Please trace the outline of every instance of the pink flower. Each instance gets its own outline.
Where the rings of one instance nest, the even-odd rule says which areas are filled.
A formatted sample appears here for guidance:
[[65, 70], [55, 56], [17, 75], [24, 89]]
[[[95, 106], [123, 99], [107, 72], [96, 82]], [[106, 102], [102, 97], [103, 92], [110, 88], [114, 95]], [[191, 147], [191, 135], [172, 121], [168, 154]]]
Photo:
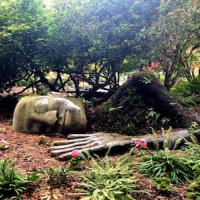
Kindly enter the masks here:
[[140, 149], [136, 148], [132, 151], [136, 154], [140, 153], [139, 152], [139, 150]]
[[3, 139], [0, 139], [0, 144], [8, 144], [8, 142]]
[[79, 153], [79, 150], [73, 150], [71, 153], [71, 157], [74, 158], [78, 157]]
[[136, 148], [137, 147], [146, 148], [147, 147], [147, 143], [145, 141], [141, 140], [136, 140], [135, 143]]

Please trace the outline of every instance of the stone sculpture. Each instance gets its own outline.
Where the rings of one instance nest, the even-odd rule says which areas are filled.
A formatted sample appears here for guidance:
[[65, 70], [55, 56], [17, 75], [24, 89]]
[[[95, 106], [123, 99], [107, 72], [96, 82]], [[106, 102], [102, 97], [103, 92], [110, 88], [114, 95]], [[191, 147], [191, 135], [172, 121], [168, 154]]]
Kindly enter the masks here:
[[[147, 119], [146, 120], [147, 111], [151, 108], [160, 115], [159, 116], [155, 124], [161, 127], [153, 127], [158, 129], [162, 127], [161, 121], [165, 118], [169, 119], [167, 126], [171, 126], [174, 128], [182, 128], [184, 129], [172, 131], [171, 139], [175, 141], [179, 138], [187, 138], [190, 136], [186, 128], [188, 128], [193, 121], [200, 123], [200, 118], [198, 114], [191, 112], [176, 102], [153, 75], [143, 73], [139, 73], [131, 78], [112, 96], [104, 103], [97, 108], [96, 111], [88, 114], [89, 119], [90, 130], [98, 133], [90, 134], [85, 134], [87, 122], [84, 108], [73, 101], [68, 99], [52, 96], [47, 96], [25, 97], [17, 104], [14, 114], [13, 121], [13, 129], [20, 132], [45, 133], [61, 133], [65, 135], [69, 133], [77, 133], [68, 135], [66, 140], [54, 143], [53, 146], [49, 150], [51, 154], [62, 160], [68, 159], [70, 156], [72, 151], [76, 149], [80, 150], [80, 152], [87, 151], [93, 152], [117, 148], [121, 151], [138, 139], [145, 140], [148, 144], [152, 143], [152, 139], [150, 135], [136, 136], [139, 131], [147, 132], [149, 127]], [[165, 137], [161, 135], [155, 139], [161, 144], [165, 138]], [[131, 129], [126, 129], [130, 124], [132, 124]], [[112, 133], [117, 131], [122, 134]], [[127, 136], [123, 134], [135, 136], [133, 137]]]
[[132, 137], [123, 135], [116, 133], [108, 133], [100, 132], [92, 134], [72, 134], [68, 135], [67, 140], [59, 141], [54, 143], [52, 147], [49, 148], [49, 153], [50, 151], [51, 155], [56, 157], [60, 160], [66, 160], [70, 158], [71, 157], [71, 153], [73, 150], [77, 150], [81, 153], [86, 152], [84, 151], [95, 153], [101, 152], [105, 152], [109, 150], [117, 152], [122, 153], [130, 148], [130, 146], [134, 144], [134, 141], [138, 140], [142, 140], [148, 144], [148, 146], [153, 146], [153, 142], [159, 143], [162, 148], [163, 141], [170, 137], [170, 142], [175, 143], [179, 138], [184, 140], [181, 142], [184, 142], [186, 138], [190, 139], [190, 134], [189, 134], [187, 129], [182, 129], [178, 130], [175, 130], [168, 134], [171, 134], [169, 135], [157, 135], [156, 138], [151, 135], [152, 134]]
[[78, 133], [86, 131], [87, 123], [85, 112], [83, 107], [80, 103], [78, 104], [69, 99], [51, 96], [29, 96], [21, 99], [17, 105], [14, 112], [13, 121], [13, 128], [15, 131], [22, 132], [38, 133], [47, 134], [65, 134], [69, 133], [74, 132]]

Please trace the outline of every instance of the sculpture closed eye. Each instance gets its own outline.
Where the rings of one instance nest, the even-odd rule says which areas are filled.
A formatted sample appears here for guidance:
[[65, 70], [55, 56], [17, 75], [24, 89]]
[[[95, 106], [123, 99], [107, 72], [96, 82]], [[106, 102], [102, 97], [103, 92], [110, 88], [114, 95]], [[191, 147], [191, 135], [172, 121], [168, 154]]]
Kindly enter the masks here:
[[25, 97], [20, 100], [15, 109], [13, 120], [13, 129], [20, 132], [26, 132], [37, 133], [48, 134], [63, 133], [67, 134], [69, 132], [83, 132], [86, 130], [87, 122], [85, 113], [84, 109], [82, 105], [77, 105], [71, 100], [63, 98], [60, 98], [52, 96], [32, 96], [28, 97]]

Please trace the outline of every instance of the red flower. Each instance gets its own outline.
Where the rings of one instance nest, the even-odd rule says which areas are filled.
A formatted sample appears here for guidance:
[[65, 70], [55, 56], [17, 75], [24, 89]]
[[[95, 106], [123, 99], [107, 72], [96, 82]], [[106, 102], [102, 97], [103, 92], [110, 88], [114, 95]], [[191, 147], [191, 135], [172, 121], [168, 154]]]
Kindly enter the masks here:
[[79, 150], [73, 150], [71, 153], [71, 157], [74, 158], [78, 157], [79, 153]]
[[135, 143], [136, 148], [137, 147], [146, 148], [147, 147], [147, 143], [145, 141], [141, 140], [136, 140]]

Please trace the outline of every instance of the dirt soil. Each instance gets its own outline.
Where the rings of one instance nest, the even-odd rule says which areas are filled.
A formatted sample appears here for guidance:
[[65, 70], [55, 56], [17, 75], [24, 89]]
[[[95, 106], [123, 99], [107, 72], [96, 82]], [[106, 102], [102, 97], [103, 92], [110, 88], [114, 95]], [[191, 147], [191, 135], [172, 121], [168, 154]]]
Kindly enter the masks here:
[[[41, 137], [38, 135], [23, 133], [14, 132], [11, 127], [9, 120], [2, 119], [4, 120], [0, 120], [0, 138], [5, 140], [9, 142], [10, 148], [4, 151], [0, 151], [0, 159], [4, 159], [8, 158], [16, 163], [17, 169], [23, 174], [35, 171], [41, 168], [45, 168], [54, 167], [58, 168], [63, 167], [67, 167], [69, 163], [68, 161], [64, 162], [59, 161], [51, 157], [48, 153], [48, 147], [45, 145], [40, 145], [39, 143]], [[34, 191], [30, 194], [23, 194], [23, 200], [58, 200], [72, 200], [81, 199], [80, 195], [74, 190], [74, 189], [79, 182], [75, 177], [71, 177], [66, 185], [57, 188], [54, 186], [48, 185], [46, 182], [42, 181], [39, 183], [39, 188]], [[187, 199], [184, 185], [182, 185], [178, 188], [174, 189], [171, 193], [162, 194], [156, 189], [152, 181], [146, 178], [140, 174], [136, 174], [139, 180], [138, 188], [149, 193], [147, 194], [138, 195], [137, 199], [146, 200], [180, 200]], [[51, 142], [58, 140], [62, 140], [64, 138], [54, 137], [47, 137], [48, 141]]]

